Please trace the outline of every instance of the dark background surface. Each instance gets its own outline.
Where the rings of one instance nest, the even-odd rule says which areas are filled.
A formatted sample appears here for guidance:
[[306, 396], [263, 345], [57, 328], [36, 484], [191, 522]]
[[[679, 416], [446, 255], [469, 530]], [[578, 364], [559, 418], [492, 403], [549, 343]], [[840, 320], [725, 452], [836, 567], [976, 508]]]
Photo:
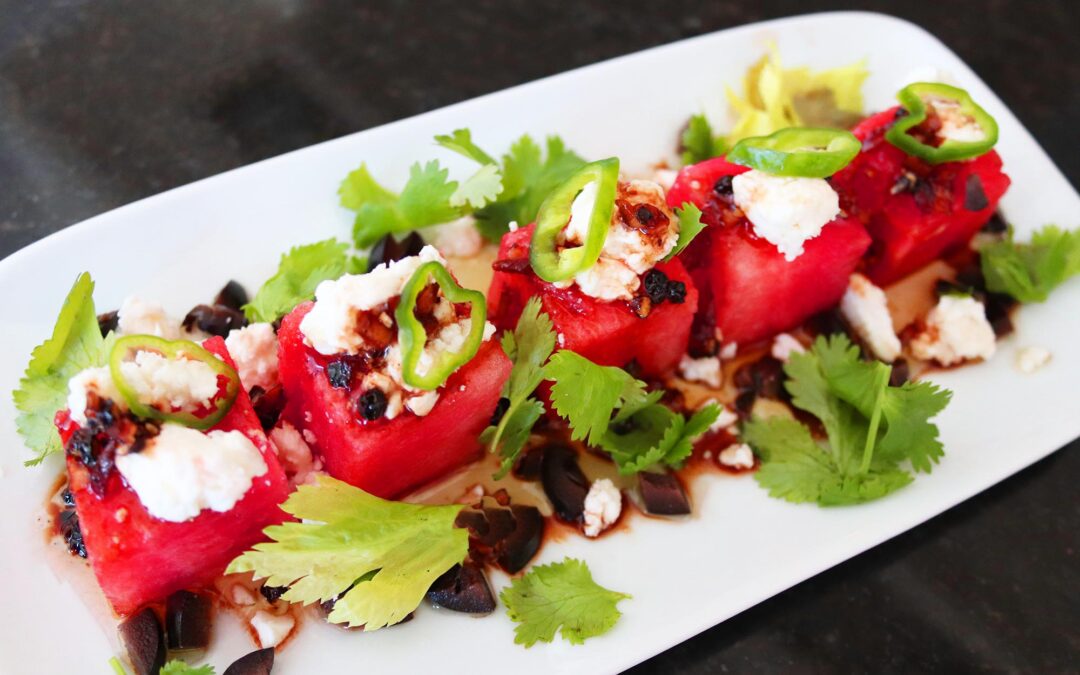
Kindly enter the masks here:
[[[478, 2], [311, 3], [294, 0], [227, 2], [81, 2], [0, 0], [0, 255], [5, 255], [58, 229], [134, 200], [279, 153], [614, 56], [743, 23], [837, 6], [818, 2], [622, 2], [608, 6], [567, 5], [526, 0]], [[810, 580], [639, 666], [634, 672], [1059, 672], [1080, 670], [1080, 499], [1080, 443], [1068, 448], [922, 526]], [[1080, 175], [1080, 14], [1075, 1], [864, 2], [861, 8], [901, 15], [933, 31], [974, 68], [1017, 114], [1075, 185]]]

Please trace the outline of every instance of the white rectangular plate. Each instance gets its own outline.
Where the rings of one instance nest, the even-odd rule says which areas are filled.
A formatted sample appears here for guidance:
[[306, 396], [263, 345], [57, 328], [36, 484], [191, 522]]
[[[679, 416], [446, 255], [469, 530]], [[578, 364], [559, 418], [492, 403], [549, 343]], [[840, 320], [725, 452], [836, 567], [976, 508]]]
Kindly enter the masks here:
[[[0, 620], [0, 671], [66, 673], [75, 662], [83, 672], [108, 672], [107, 659], [115, 653], [111, 623], [81, 603], [69, 580], [46, 563], [42, 518], [42, 501], [61, 465], [58, 456], [41, 468], [25, 470], [10, 397], [33, 346], [48, 335], [60, 303], [78, 272], [88, 269], [96, 280], [98, 308], [113, 308], [129, 292], [160, 300], [177, 316], [210, 296], [230, 277], [253, 289], [273, 271], [278, 255], [292, 245], [332, 236], [348, 237], [352, 218], [337, 205], [336, 189], [343, 175], [365, 160], [377, 176], [400, 186], [412, 161], [437, 156], [462, 173], [468, 166], [432, 145], [431, 136], [468, 125], [483, 148], [501, 149], [524, 131], [539, 137], [556, 132], [585, 157], [620, 156], [629, 172], [645, 173], [652, 162], [669, 155], [687, 115], [705, 109], [722, 116], [723, 85], [738, 85], [747, 67], [775, 41], [786, 64], [826, 68], [865, 58], [872, 74], [865, 87], [868, 110], [885, 108], [908, 72], [930, 65], [948, 72], [998, 119], [1001, 130], [1000, 150], [1013, 183], [1002, 205], [1022, 237], [1048, 221], [1074, 227], [1080, 199], [1031, 136], [977, 76], [937, 39], [914, 25], [884, 15], [837, 12], [778, 20], [715, 33], [574, 71], [274, 158], [156, 196], [96, 217], [37, 242], [0, 263], [0, 302], [6, 317], [1, 376], [0, 532], [4, 611]], [[847, 558], [917, 525], [1063, 446], [1080, 435], [1080, 404], [1073, 383], [1080, 372], [1080, 283], [1059, 290], [1048, 304], [1022, 308], [1016, 330], [991, 362], [934, 377], [955, 392], [954, 402], [939, 419], [947, 455], [936, 471], [886, 499], [864, 506], [830, 509], [794, 505], [768, 498], [751, 478], [702, 477], [694, 486], [696, 516], [682, 523], [635, 520], [630, 532], [595, 542], [574, 539], [544, 547], [544, 562], [570, 555], [586, 559], [600, 584], [634, 595], [620, 606], [625, 615], [611, 633], [578, 647], [559, 641], [527, 650], [513, 643], [512, 625], [502, 611], [482, 620], [423, 608], [409, 625], [365, 635], [311, 622], [279, 657], [275, 672], [495, 672], [613, 672], [629, 667]], [[220, 669], [253, 647], [236, 621], [223, 614], [209, 658]], [[1012, 365], [1016, 348], [1035, 344], [1051, 349], [1052, 365], [1033, 375], [1020, 375]]]

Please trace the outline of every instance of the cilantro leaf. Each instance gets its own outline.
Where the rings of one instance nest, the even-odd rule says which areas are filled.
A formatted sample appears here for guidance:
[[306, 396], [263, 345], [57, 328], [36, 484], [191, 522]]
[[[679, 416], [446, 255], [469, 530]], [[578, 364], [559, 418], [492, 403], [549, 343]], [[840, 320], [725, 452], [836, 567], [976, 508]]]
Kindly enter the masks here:
[[454, 220], [462, 215], [461, 210], [450, 202], [458, 187], [457, 182], [449, 180], [447, 170], [440, 167], [436, 159], [423, 164], [416, 163], [411, 166], [409, 178], [401, 192], [395, 193], [377, 183], [364, 165], [347, 175], [339, 188], [342, 206], [356, 212], [353, 232], [356, 248], [369, 247], [387, 234], [399, 234], [424, 227]]
[[472, 209], [481, 208], [486, 204], [495, 200], [502, 190], [502, 177], [495, 165], [491, 164], [481, 167], [476, 173], [461, 184], [450, 197], [449, 203], [455, 207], [467, 207]]
[[277, 272], [262, 285], [254, 297], [243, 309], [248, 320], [252, 322], [273, 322], [290, 311], [297, 305], [314, 297], [316, 286], [324, 280], [337, 279], [357, 263], [357, 259], [347, 256], [348, 245], [332, 238], [318, 242], [295, 247], [281, 257]]
[[482, 165], [495, 165], [497, 161], [474, 143], [471, 137], [471, 131], [466, 128], [454, 130], [450, 135], [435, 135], [435, 141], [441, 146], [459, 154]]
[[1015, 242], [1011, 227], [1004, 240], [987, 245], [980, 250], [981, 265], [988, 290], [999, 293], [1005, 293], [1022, 302], [1028, 303], [1045, 301], [1053, 289], [1068, 279], [1080, 273], [1080, 230], [1067, 231], [1053, 225], [1047, 225], [1033, 234], [1031, 242], [1027, 244]]
[[724, 138], [715, 134], [707, 118], [702, 113], [691, 116], [680, 137], [681, 157], [684, 165], [693, 164], [723, 155], [727, 151], [728, 147]]
[[215, 675], [214, 668], [209, 665], [197, 666], [199, 667], [192, 666], [179, 659], [173, 659], [164, 665], [159, 671], [159, 675]]
[[97, 320], [92, 296], [94, 284], [89, 274], [85, 272], [79, 275], [64, 301], [50, 338], [34, 348], [18, 389], [13, 392], [13, 400], [17, 410], [16, 425], [27, 446], [37, 455], [24, 463], [28, 466], [39, 465], [47, 455], [62, 450], [60, 439], [53, 422], [54, 413], [66, 407], [69, 379], [84, 369], [104, 364], [112, 341], [103, 338]]
[[681, 208], [676, 209], [676, 214], [679, 219], [679, 232], [676, 245], [664, 259], [665, 262], [674, 258], [686, 248], [690, 243], [707, 225], [701, 221], [702, 211], [695, 205], [691, 203], [684, 203]]
[[754, 478], [775, 497], [797, 502], [816, 502], [824, 506], [852, 504], [879, 498], [910, 483], [913, 476], [900, 466], [906, 461], [916, 471], [929, 472], [943, 454], [937, 427], [928, 420], [946, 407], [952, 393], [928, 383], [907, 383], [897, 388], [888, 385], [891, 368], [884, 363], [862, 361], [858, 350], [845, 335], [836, 335], [829, 338], [819, 337], [809, 352], [793, 355], [785, 366], [786, 384], [794, 405], [820, 419], [828, 440], [820, 443], [800, 421], [783, 418], [755, 419], [743, 426], [743, 438], [756, 449], [764, 462]]
[[553, 355], [544, 369], [544, 379], [552, 380], [551, 401], [556, 412], [570, 422], [572, 440], [586, 440], [589, 445], [599, 446], [608, 428], [615, 410], [628, 402], [639, 401], [645, 397], [644, 384], [619, 368], [598, 365], [574, 352], [563, 350]]
[[301, 485], [280, 507], [298, 521], [269, 527], [263, 532], [272, 540], [255, 546], [232, 561], [226, 573], [249, 572], [275, 586], [290, 586], [283, 599], [306, 604], [323, 601], [340, 596], [327, 619], [372, 631], [399, 622], [418, 606], [433, 582], [442, 574], [463, 560], [468, 550], [468, 531], [453, 526], [461, 505], [431, 506], [385, 501], [329, 476], [319, 476], [315, 485]]
[[481, 438], [482, 442], [487, 444], [492, 452], [498, 452], [504, 460], [494, 478], [500, 479], [511, 469], [526, 441], [532, 428], [544, 411], [544, 404], [530, 397], [543, 378], [543, 367], [554, 349], [556, 338], [550, 318], [540, 311], [540, 299], [534, 296], [526, 304], [513, 332], [504, 332], [501, 342], [503, 350], [513, 363], [510, 376], [503, 388], [503, 395], [510, 403], [499, 424], [487, 428]]
[[612, 628], [621, 616], [616, 604], [632, 596], [609, 590], [597, 584], [585, 563], [577, 559], [567, 558], [561, 562], [533, 567], [526, 575], [516, 579], [500, 593], [500, 599], [507, 606], [510, 619], [518, 624], [515, 628], [515, 643], [530, 647], [539, 641], [552, 643], [557, 632], [571, 644], [583, 644], [586, 639], [604, 634]]

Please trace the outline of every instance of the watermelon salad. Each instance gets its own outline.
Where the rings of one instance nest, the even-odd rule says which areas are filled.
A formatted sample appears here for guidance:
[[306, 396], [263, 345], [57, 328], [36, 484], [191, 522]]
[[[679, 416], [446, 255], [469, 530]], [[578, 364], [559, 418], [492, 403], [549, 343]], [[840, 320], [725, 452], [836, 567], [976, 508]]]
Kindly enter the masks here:
[[[79, 275], [49, 338], [35, 350], [15, 399], [20, 431], [37, 456], [27, 464], [63, 467], [64, 479], [48, 500], [55, 536], [91, 570], [119, 626], [118, 672], [185, 672], [210, 644], [213, 612], [234, 611], [248, 624], [255, 647], [226, 672], [268, 672], [305, 617], [367, 632], [408, 621], [424, 602], [447, 611], [488, 614], [505, 605], [522, 646], [554, 640], [557, 627], [577, 643], [610, 629], [628, 596], [602, 587], [581, 560], [530, 566], [553, 527], [591, 538], [616, 534], [636, 517], [679, 518], [693, 512], [692, 483], [742, 473], [774, 498], [832, 508], [884, 498], [933, 468], [945, 455], [933, 421], [952, 395], [922, 378], [929, 371], [992, 359], [1019, 303], [1044, 301], [1053, 287], [1080, 271], [1080, 235], [1048, 225], [1028, 243], [1016, 242], [998, 205], [1009, 186], [992, 117], [960, 87], [940, 82], [907, 82], [890, 109], [864, 114], [859, 90], [866, 73], [857, 65], [823, 73], [784, 69], [771, 53], [747, 75], [733, 132], [719, 135], [704, 115], [693, 115], [681, 135], [679, 168], [667, 162], [634, 176], [614, 157], [588, 161], [551, 136], [543, 148], [525, 135], [498, 159], [480, 147], [466, 128], [435, 139], [440, 146], [476, 162], [476, 173], [454, 181], [436, 161], [416, 164], [400, 193], [379, 184], [364, 164], [340, 184], [341, 206], [356, 213], [352, 241], [327, 240], [294, 247], [254, 295], [235, 281], [178, 320], [153, 301], [132, 295], [114, 311], [97, 313], [90, 274]], [[1033, 345], [1019, 351], [1018, 377], [1047, 365], [1053, 355]], [[486, 573], [495, 568], [513, 576], [497, 595]], [[781, 83], [779, 98], [758, 96], [763, 77]], [[811, 94], [832, 103], [807, 109], [797, 103]]]

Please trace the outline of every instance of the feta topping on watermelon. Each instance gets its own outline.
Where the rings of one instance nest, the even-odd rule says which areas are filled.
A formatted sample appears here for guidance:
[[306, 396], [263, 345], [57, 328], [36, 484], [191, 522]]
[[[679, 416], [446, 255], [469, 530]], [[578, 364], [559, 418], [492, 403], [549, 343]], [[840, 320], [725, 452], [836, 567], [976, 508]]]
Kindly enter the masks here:
[[272, 325], [268, 323], [254, 323], [242, 328], [231, 330], [226, 339], [226, 347], [236, 364], [238, 374], [245, 390], [249, 390], [254, 386], [258, 386], [266, 390], [275, 385], [278, 379], [278, 341]]
[[843, 317], [875, 356], [884, 362], [891, 363], [899, 357], [901, 352], [901, 343], [894, 330], [886, 296], [883, 290], [861, 274], [854, 274], [850, 277], [849, 286], [841, 300], [840, 309]]
[[70, 379], [68, 385], [69, 391], [67, 404], [72, 420], [81, 425], [87, 424], [86, 411], [88, 395], [92, 390], [99, 397], [111, 400], [119, 405], [123, 405], [123, 399], [115, 386], [108, 367], [98, 367], [83, 370]]
[[944, 141], [971, 142], [980, 142], [986, 139], [986, 133], [973, 117], [962, 111], [958, 102], [934, 97], [926, 100], [926, 104], [933, 109], [942, 125], [936, 134]]
[[139, 351], [133, 360], [123, 362], [120, 367], [125, 379], [141, 401], [148, 404], [184, 410], [191, 410], [207, 404], [218, 394], [218, 376], [216, 371], [203, 361], [184, 359], [171, 359], [150, 351]]
[[122, 335], [145, 334], [170, 339], [176, 339], [182, 336], [180, 322], [170, 318], [162, 305], [133, 296], [129, 296], [122, 303], [117, 313], [117, 332]]
[[418, 255], [379, 265], [369, 273], [345, 275], [336, 280], [325, 280], [317, 286], [315, 293], [316, 303], [304, 318], [300, 327], [307, 343], [323, 355], [356, 354], [364, 347], [364, 337], [356, 330], [358, 314], [377, 308], [400, 295], [404, 285], [421, 265], [430, 261], [446, 262], [433, 246], [425, 246]]
[[838, 195], [825, 179], [773, 176], [757, 170], [750, 170], [732, 178], [734, 201], [750, 222], [756, 234], [774, 245], [787, 261], [793, 261], [803, 253], [805, 242], [818, 236], [826, 224], [835, 219], [840, 212]]
[[970, 296], [944, 295], [926, 317], [924, 329], [910, 343], [912, 353], [919, 359], [936, 361], [946, 366], [977, 358], [989, 359], [996, 351], [995, 332], [986, 317], [984, 304]]
[[267, 466], [258, 448], [240, 431], [212, 431], [206, 434], [194, 429], [166, 422], [159, 434], [148, 441], [142, 452], [131, 452], [116, 456], [117, 469], [151, 515], [170, 522], [182, 522], [196, 517], [204, 508], [226, 513], [249, 491], [255, 477], [266, 474]]

